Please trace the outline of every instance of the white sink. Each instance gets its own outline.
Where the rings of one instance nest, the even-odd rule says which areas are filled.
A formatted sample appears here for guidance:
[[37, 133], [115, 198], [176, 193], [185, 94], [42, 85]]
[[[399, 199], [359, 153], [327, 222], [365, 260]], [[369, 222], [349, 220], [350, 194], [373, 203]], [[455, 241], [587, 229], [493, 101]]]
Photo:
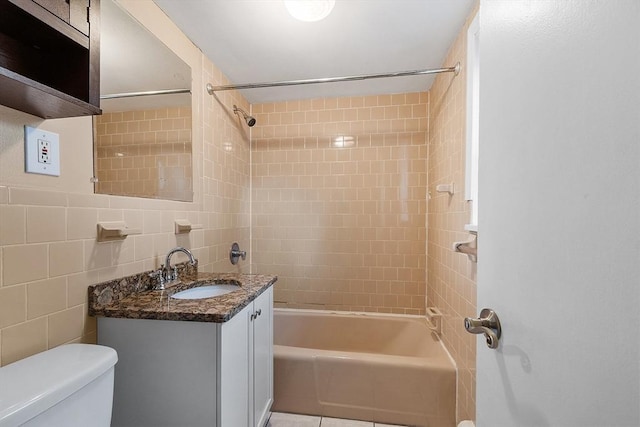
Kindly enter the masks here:
[[240, 286], [228, 284], [219, 284], [215, 285], [203, 286], [188, 289], [171, 295], [171, 298], [180, 299], [201, 299], [214, 297], [223, 295], [240, 289]]

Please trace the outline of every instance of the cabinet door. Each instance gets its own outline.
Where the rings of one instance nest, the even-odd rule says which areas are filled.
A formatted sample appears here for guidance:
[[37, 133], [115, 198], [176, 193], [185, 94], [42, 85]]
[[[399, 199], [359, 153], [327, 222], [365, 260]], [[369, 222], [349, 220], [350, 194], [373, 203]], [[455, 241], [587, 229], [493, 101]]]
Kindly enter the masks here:
[[215, 358], [218, 350], [215, 323], [98, 317], [98, 343], [115, 349], [118, 354], [118, 361], [115, 367], [114, 398], [111, 427], [165, 427], [188, 426], [214, 426], [217, 411]]
[[88, 14], [89, 0], [32, 0], [51, 13], [87, 36], [89, 35], [89, 27]]
[[218, 379], [218, 406], [217, 427], [241, 427], [248, 426], [251, 413], [249, 409], [249, 397], [251, 392], [249, 388], [250, 352], [249, 329], [253, 327], [250, 317], [253, 312], [253, 304], [250, 304], [227, 322], [220, 324], [219, 344], [220, 354], [217, 367]]
[[69, 23], [75, 28], [84, 34], [88, 36], [89, 34], [89, 23], [88, 14], [89, 0], [69, 0]]
[[65, 22], [69, 24], [70, 9], [70, 5], [68, 1], [64, 0], [32, 0], [41, 6], [51, 13]]
[[273, 291], [270, 287], [254, 301], [254, 313], [261, 313], [253, 320], [253, 388], [254, 392], [253, 417], [253, 426], [264, 426], [269, 417], [269, 413], [273, 400]]

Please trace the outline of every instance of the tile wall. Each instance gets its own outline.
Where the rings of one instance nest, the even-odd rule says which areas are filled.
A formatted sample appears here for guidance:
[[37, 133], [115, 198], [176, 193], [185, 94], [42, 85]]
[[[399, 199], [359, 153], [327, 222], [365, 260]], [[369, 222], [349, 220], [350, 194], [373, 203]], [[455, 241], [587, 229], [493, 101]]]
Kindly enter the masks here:
[[[430, 122], [428, 150], [428, 177], [431, 199], [428, 205], [427, 293], [428, 305], [440, 308], [444, 313], [443, 331], [442, 335], [447, 348], [457, 363], [458, 371], [458, 420], [475, 419], [475, 382], [476, 336], [467, 333], [463, 326], [463, 317], [476, 317], [476, 264], [468, 260], [466, 255], [455, 253], [451, 250], [452, 242], [469, 240], [470, 235], [463, 230], [470, 217], [469, 203], [464, 200], [466, 130], [466, 34], [468, 26], [476, 12], [474, 12], [465, 24], [451, 48], [443, 65], [450, 66], [460, 60], [462, 69], [459, 75], [443, 74], [438, 76], [430, 91]], [[455, 183], [455, 193], [452, 197], [446, 193], [437, 193], [434, 188], [439, 184], [446, 184]]]
[[254, 271], [274, 273], [279, 276], [274, 295], [277, 306], [285, 307], [421, 314], [425, 312], [426, 226], [426, 148], [428, 97], [427, 92], [359, 97], [327, 98], [252, 105], [257, 124], [252, 130], [252, 209], [253, 231], [252, 246]]
[[106, 113], [95, 117], [96, 163], [96, 193], [175, 200], [192, 200], [192, 140], [191, 129], [192, 119], [191, 106]]
[[[86, 316], [87, 286], [102, 281], [157, 268], [170, 248], [180, 245], [191, 249], [199, 260], [202, 271], [248, 271], [249, 262], [234, 268], [228, 261], [228, 252], [232, 242], [237, 240], [244, 248], [249, 246], [249, 141], [246, 129], [239, 124], [230, 110], [234, 103], [248, 110], [249, 104], [236, 93], [229, 92], [217, 97], [206, 95], [205, 82], [228, 84], [227, 80], [173, 24], [151, 0], [120, 0], [121, 4], [179, 55], [192, 68], [193, 88], [193, 147], [194, 201], [189, 203], [92, 194], [94, 185], [89, 181], [93, 167], [91, 117], [48, 121], [0, 106], [0, 366], [67, 342], [95, 342], [95, 319]], [[50, 177], [23, 173], [23, 127], [26, 123], [59, 133], [61, 152], [61, 177]], [[143, 233], [119, 242], [97, 243], [95, 239], [97, 221], [124, 220], [130, 227], [142, 229]], [[204, 225], [204, 229], [181, 235], [174, 235], [173, 220], [184, 218]]]

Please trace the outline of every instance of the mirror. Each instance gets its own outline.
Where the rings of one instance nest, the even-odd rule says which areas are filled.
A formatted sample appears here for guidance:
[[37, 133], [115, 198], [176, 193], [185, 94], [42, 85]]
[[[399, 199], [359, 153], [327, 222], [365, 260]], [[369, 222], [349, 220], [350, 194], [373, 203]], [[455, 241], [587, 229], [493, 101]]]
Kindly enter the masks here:
[[104, 114], [94, 117], [94, 167], [95, 193], [183, 201], [193, 201], [192, 167], [191, 69], [166, 46], [124, 10], [112, 0], [101, 0], [101, 105]]

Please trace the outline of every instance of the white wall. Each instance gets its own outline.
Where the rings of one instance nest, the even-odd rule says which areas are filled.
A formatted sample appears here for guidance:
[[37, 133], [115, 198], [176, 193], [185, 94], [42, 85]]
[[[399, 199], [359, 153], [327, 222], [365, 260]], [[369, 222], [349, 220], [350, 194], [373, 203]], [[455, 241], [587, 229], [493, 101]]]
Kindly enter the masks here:
[[480, 195], [478, 289], [478, 307], [493, 307], [501, 318], [504, 334], [499, 351], [489, 350], [478, 340], [477, 418], [479, 427], [522, 426], [640, 426], [640, 314], [640, 3], [636, 0], [564, 0], [560, 1], [486, 1], [481, 3], [480, 152]]

